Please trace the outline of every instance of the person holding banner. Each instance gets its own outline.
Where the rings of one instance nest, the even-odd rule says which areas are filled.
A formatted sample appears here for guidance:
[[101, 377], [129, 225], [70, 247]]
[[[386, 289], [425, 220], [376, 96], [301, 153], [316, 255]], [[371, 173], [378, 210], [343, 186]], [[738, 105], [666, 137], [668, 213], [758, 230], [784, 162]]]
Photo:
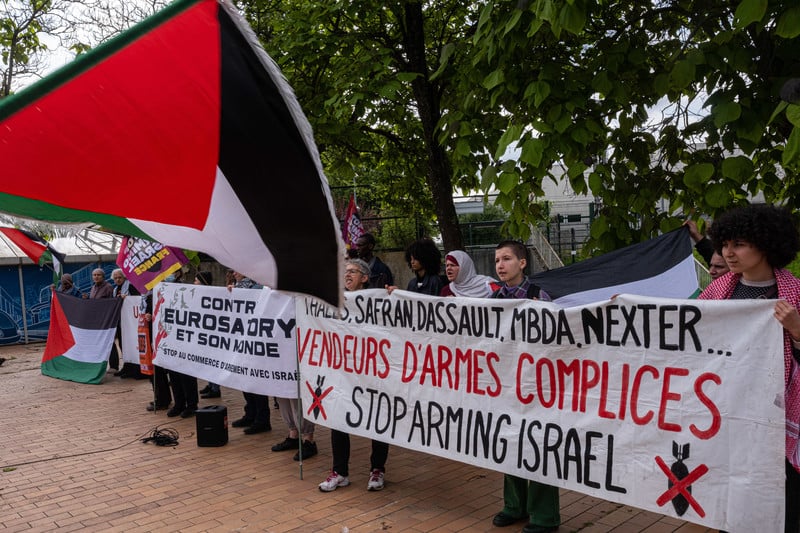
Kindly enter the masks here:
[[[220, 385], [216, 383], [208, 382], [206, 386], [199, 391], [200, 397], [204, 399], [219, 398], [221, 397], [221, 392]], [[212, 285], [213, 277], [211, 271], [198, 271], [193, 282], [194, 285], [204, 285], [208, 286]]]
[[474, 264], [470, 256], [465, 251], [455, 250], [447, 254], [445, 260], [445, 272], [449, 283], [442, 288], [440, 296], [448, 297], [452, 296], [465, 297], [488, 298], [492, 296], [493, 292], [501, 287], [492, 277], [477, 274]]
[[[509, 526], [528, 517], [529, 522], [523, 529], [523, 533], [545, 533], [558, 530], [560, 523], [559, 493], [557, 487], [507, 474], [504, 474], [504, 508], [493, 517], [493, 525], [500, 527]], [[517, 241], [507, 240], [499, 243], [495, 251], [495, 266], [498, 277], [503, 284], [499, 289], [492, 294], [492, 298], [550, 300], [549, 295], [536, 285], [525, 275], [524, 270], [527, 265], [527, 251], [524, 245]]]
[[800, 281], [784, 268], [795, 258], [800, 248], [800, 237], [794, 217], [787, 209], [765, 204], [755, 204], [725, 212], [713, 222], [709, 232], [716, 251], [724, 257], [730, 272], [713, 281], [700, 295], [699, 299], [777, 299], [774, 315], [783, 327], [784, 347], [785, 388], [784, 397], [775, 399], [785, 404], [786, 438], [785, 533], [798, 533], [800, 529], [800, 449], [798, 443], [800, 428], [800, 309]]
[[[231, 427], [244, 428], [244, 433], [249, 435], [264, 432], [271, 431], [269, 400], [268, 396], [243, 391], [243, 395], [245, 400], [244, 412], [244, 416], [232, 422]], [[257, 289], [261, 289], [262, 286], [240, 273], [234, 271], [232, 275], [235, 282], [226, 286], [230, 292], [234, 288]]]
[[[112, 297], [117, 298], [124, 298], [128, 295], [140, 295], [139, 291], [126, 278], [122, 269], [118, 268], [113, 270], [111, 276], [113, 283]], [[121, 357], [122, 333], [122, 327], [120, 323], [117, 328], [115, 335], [115, 341], [112, 345], [111, 353], [109, 357], [109, 366], [113, 368], [117, 368]], [[117, 377], [126, 378], [143, 379], [145, 376], [140, 373], [140, 368], [138, 364], [123, 362], [122, 368], [113, 374]]]
[[[344, 487], [350, 485], [349, 474], [350, 435], [342, 431], [331, 429], [331, 445], [333, 457], [333, 467], [326, 480], [319, 484], [319, 490], [323, 492], [331, 492], [340, 487]], [[371, 458], [370, 456], [371, 468], [367, 487], [367, 491], [381, 491], [385, 485], [385, 464], [388, 457], [389, 444], [372, 439]], [[369, 288], [370, 276], [370, 267], [365, 261], [358, 259], [350, 259], [345, 262], [345, 291], [354, 291]], [[280, 407], [283, 414], [284, 408]]]

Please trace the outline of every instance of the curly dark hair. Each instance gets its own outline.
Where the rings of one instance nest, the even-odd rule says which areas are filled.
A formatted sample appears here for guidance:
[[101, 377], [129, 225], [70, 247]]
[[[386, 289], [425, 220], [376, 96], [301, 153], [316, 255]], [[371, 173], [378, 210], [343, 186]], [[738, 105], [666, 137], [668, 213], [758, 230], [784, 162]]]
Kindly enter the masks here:
[[748, 242], [764, 253], [768, 264], [774, 268], [782, 268], [792, 262], [800, 249], [800, 236], [798, 232], [796, 218], [788, 209], [768, 204], [753, 204], [733, 209], [716, 218], [710, 227], [709, 236], [717, 253], [721, 255], [723, 244], [728, 241], [739, 239]]
[[441, 266], [441, 253], [434, 242], [428, 238], [423, 238], [413, 242], [406, 248], [405, 255], [405, 259], [410, 268], [412, 256], [419, 261], [424, 269], [426, 274], [438, 274]]

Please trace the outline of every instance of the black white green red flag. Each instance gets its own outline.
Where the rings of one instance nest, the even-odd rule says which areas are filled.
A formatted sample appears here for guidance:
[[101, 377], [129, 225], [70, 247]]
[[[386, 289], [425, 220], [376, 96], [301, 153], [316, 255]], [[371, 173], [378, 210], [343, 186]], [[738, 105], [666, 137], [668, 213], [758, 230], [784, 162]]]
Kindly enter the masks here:
[[[314, 295], [336, 305], [342, 297], [343, 244], [331, 197], [310, 127], [288, 83], [246, 23], [227, 0], [178, 0], [166, 9], [0, 104], [0, 212], [63, 223], [94, 222], [106, 230], [209, 254], [219, 262], [271, 288]], [[125, 194], [108, 193], [111, 186]]]
[[690, 298], [699, 295], [699, 286], [692, 251], [692, 244], [686, 226], [647, 241], [639, 243], [570, 265], [533, 275], [532, 280], [546, 291], [556, 303], [566, 307], [586, 304], [606, 300], [615, 295], [624, 293], [645, 296], [672, 298]]
[[43, 265], [47, 263], [52, 263], [54, 272], [60, 272], [65, 259], [65, 255], [57, 251], [46, 241], [37, 235], [25, 230], [7, 227], [0, 227], [0, 232], [11, 241], [37, 265]]
[[114, 339], [116, 328], [119, 322], [123, 298], [84, 299], [53, 291], [51, 300], [50, 321], [47, 342], [41, 364], [42, 374], [56, 378], [82, 383], [97, 384], [101, 383], [107, 369], [107, 362]]

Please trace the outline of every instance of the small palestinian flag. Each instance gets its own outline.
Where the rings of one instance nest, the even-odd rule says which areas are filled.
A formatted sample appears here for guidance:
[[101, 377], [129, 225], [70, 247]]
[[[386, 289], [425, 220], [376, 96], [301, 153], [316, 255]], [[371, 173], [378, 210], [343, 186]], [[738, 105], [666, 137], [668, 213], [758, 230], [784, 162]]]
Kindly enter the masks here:
[[123, 299], [119, 298], [93, 299], [82, 299], [53, 291], [50, 313], [50, 325], [45, 349], [41, 365], [42, 374], [52, 377], [81, 383], [100, 384], [107, 370], [107, 362], [114, 339], [116, 329], [119, 322]]
[[666, 298], [693, 298], [699, 294], [699, 285], [695, 268], [688, 228], [683, 227], [653, 239], [570, 265], [533, 275], [532, 280], [551, 296], [554, 302], [566, 307], [575, 306], [606, 300], [615, 295], [623, 293]]
[[[309, 124], [284, 77], [232, 3], [220, 0], [178, 0], [157, 14], [30, 87], [0, 102], [0, 209], [8, 213], [55, 222], [94, 222], [109, 231], [208, 254], [223, 264], [271, 288], [314, 295], [338, 306], [342, 298], [344, 248], [330, 192]], [[137, 191], [142, 196], [108, 194], [110, 176], [121, 190]]]
[[0, 232], [10, 240], [36, 264], [41, 265], [48, 263], [52, 263], [54, 272], [59, 273], [65, 260], [65, 255], [56, 251], [52, 246], [40, 237], [30, 232], [24, 230], [6, 227], [0, 227]]

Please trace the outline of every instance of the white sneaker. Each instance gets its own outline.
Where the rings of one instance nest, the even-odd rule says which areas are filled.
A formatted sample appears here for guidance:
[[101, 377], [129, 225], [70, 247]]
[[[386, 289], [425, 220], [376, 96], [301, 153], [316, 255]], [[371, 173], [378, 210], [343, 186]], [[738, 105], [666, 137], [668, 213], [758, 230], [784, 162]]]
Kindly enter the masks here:
[[379, 491], [383, 489], [385, 484], [384, 479], [384, 472], [378, 469], [373, 469], [368, 482], [367, 491]]
[[341, 475], [332, 470], [326, 480], [319, 484], [319, 490], [325, 492], [330, 492], [335, 490], [339, 487], [344, 487], [350, 484], [349, 478]]

